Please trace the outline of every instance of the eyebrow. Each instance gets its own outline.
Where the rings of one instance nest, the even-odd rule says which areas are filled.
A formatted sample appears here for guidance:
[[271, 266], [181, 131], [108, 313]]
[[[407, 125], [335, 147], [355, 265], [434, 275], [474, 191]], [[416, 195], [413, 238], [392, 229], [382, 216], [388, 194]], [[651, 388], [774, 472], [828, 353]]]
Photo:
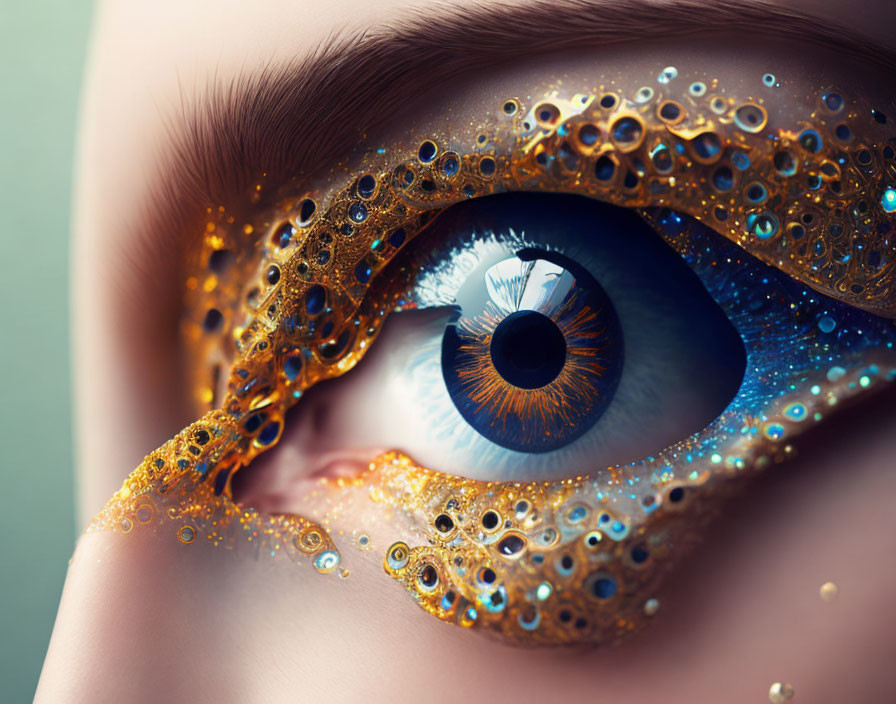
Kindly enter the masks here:
[[200, 232], [207, 208], [225, 206], [232, 214], [242, 208], [263, 208], [271, 203], [251, 202], [249, 196], [259, 182], [270, 198], [288, 183], [297, 189], [322, 166], [346, 156], [368, 131], [399, 115], [412, 99], [416, 101], [462, 75], [500, 68], [521, 57], [544, 56], [581, 48], [608, 47], [631, 42], [717, 36], [742, 32], [746, 37], [799, 41], [801, 46], [814, 45], [886, 71], [896, 72], [896, 53], [828, 22], [760, 0], [719, 0], [711, 4], [696, 0], [657, 3], [650, 0], [540, 0], [521, 6], [493, 3], [469, 6], [441, 6], [410, 14], [397, 24], [355, 34], [331, 36], [306, 58], [241, 73], [228, 82], [215, 79], [199, 95], [183, 96], [179, 111], [167, 119], [167, 144], [160, 153], [158, 174], [151, 182], [144, 217], [138, 219], [136, 241], [144, 246], [142, 277], [174, 289], [157, 293], [172, 296], [167, 308], [174, 330], [180, 291], [177, 278], [192, 232]]

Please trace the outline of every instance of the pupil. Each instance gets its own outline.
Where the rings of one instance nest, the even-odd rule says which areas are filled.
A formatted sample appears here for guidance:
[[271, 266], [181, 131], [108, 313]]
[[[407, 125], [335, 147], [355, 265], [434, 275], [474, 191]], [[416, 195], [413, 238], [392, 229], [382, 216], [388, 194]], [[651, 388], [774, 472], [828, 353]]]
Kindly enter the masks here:
[[498, 325], [493, 334], [490, 346], [490, 357], [495, 369], [505, 381], [519, 388], [528, 389], [540, 388], [552, 382], [562, 370], [566, 360], [567, 348], [565, 338], [556, 324], [548, 317], [536, 311], [519, 311], [509, 315]]

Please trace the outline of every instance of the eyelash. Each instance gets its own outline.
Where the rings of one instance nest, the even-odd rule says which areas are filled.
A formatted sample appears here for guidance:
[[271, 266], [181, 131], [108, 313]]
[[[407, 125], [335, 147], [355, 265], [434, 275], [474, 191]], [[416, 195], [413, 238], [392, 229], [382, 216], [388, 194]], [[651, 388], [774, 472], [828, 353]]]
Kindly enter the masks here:
[[[369, 288], [382, 269], [443, 208], [460, 200], [508, 190], [548, 190], [579, 193], [630, 207], [670, 206], [701, 220], [761, 259], [841, 300], [880, 313], [895, 313], [887, 288], [894, 269], [883, 253], [893, 190], [885, 180], [896, 154], [867, 110], [828, 93], [819, 96], [812, 124], [795, 131], [780, 130], [770, 141], [763, 101], [736, 103], [714, 85], [692, 83], [678, 103], [662, 97], [673, 89], [643, 87], [630, 102], [609, 88], [566, 101], [553, 98], [534, 105], [525, 116], [515, 98], [502, 102], [500, 117], [479, 133], [470, 151], [435, 139], [422, 139], [415, 156], [391, 168], [373, 163], [325, 206], [308, 197], [298, 200], [293, 217], [270, 230], [260, 261], [251, 245], [233, 246], [232, 282], [253, 269], [262, 272], [262, 282], [250, 290], [248, 319], [236, 324], [243, 307], [215, 263], [235, 237], [223, 238], [213, 222], [201, 259], [210, 263], [214, 280], [188, 282], [189, 337], [206, 342], [200, 359], [236, 359], [222, 406], [155, 453], [130, 479], [133, 487], [176, 484], [189, 475], [178, 496], [214, 481], [208, 507], [223, 507], [233, 521], [245, 514], [228, 500], [228, 477], [279, 438], [284, 410], [319, 380], [344, 373], [358, 361], [377, 333], [397, 294], [394, 287]], [[415, 506], [428, 517], [424, 526], [431, 546], [412, 548], [401, 542], [387, 551], [386, 567], [431, 614], [467, 625], [485, 625], [511, 638], [558, 642], [610, 639], [629, 631], [656, 606], [648, 597], [662, 570], [641, 570], [641, 564], [661, 557], [671, 535], [687, 536], [702, 519], [702, 509], [685, 522], [676, 517], [695, 485], [722, 492], [714, 477], [761, 467], [790, 453], [789, 436], [830, 406], [894, 376], [883, 361], [853, 360], [834, 366], [810, 344], [818, 334], [806, 312], [823, 305], [809, 289], [792, 282], [794, 327], [784, 339], [800, 338], [799, 387], [765, 389], [747, 384], [730, 411], [713, 423], [715, 435], [705, 433], [671, 450], [647, 475], [663, 492], [633, 493], [636, 509], [606, 508], [609, 493], [587, 481], [500, 486], [440, 475], [395, 454], [383, 456], [367, 482], [390, 490], [377, 493], [384, 502]], [[448, 514], [454, 541], [465, 524], [493, 511], [503, 518], [519, 513], [520, 495], [532, 507], [550, 496], [571, 511], [555, 521], [571, 530], [551, 546], [561, 563], [531, 579], [511, 577], [521, 560], [505, 565], [497, 552], [509, 537], [526, 541], [515, 527], [491, 543], [486, 557], [459, 574], [454, 559], [463, 552], [436, 528], [433, 519]], [[761, 300], [770, 281], [755, 282], [756, 269], [733, 243], [707, 249], [704, 236], [689, 226], [672, 233], [656, 212], [644, 213], [717, 292], [745, 278], [738, 290]], [[842, 331], [856, 329], [854, 351], [880, 343], [891, 349], [892, 324], [832, 302]], [[566, 579], [566, 605], [554, 605], [540, 632], [527, 621], [545, 573], [552, 576], [552, 591]], [[132, 499], [120, 495], [92, 529], [115, 529], [138, 514]], [[744, 324], [745, 343], [756, 353], [779, 333], [763, 318]], [[279, 527], [256, 515], [276, 549], [294, 544], [295, 527]], [[323, 531], [303, 526], [318, 536], [308, 553], [338, 564], [334, 547]], [[595, 624], [576, 627], [592, 598], [610, 600]], [[482, 593], [501, 595], [503, 608], [470, 615]], [[434, 493], [415, 493], [415, 477], [438, 477]], [[638, 480], [631, 467], [610, 472], [610, 484]], [[852, 251], [838, 239], [853, 228], [864, 237]], [[609, 526], [579, 535], [571, 526], [586, 520]], [[587, 490], [597, 504], [568, 505], [571, 498]], [[659, 528], [635, 525], [627, 516], [652, 516]], [[721, 274], [716, 260], [740, 260], [739, 268]], [[595, 572], [596, 553], [618, 562]], [[486, 568], [495, 578], [477, 586], [471, 580]], [[556, 545], [575, 552], [568, 567]], [[728, 314], [743, 321], [744, 309], [728, 305]], [[202, 396], [209, 404], [216, 394], [204, 383]], [[469, 492], [462, 506], [453, 494], [462, 487]], [[449, 590], [456, 595], [446, 610], [442, 601]], [[231, 333], [207, 336], [203, 327]], [[740, 449], [723, 448], [722, 435]], [[200, 432], [214, 440], [196, 444]], [[580, 507], [586, 515], [571, 520]]]

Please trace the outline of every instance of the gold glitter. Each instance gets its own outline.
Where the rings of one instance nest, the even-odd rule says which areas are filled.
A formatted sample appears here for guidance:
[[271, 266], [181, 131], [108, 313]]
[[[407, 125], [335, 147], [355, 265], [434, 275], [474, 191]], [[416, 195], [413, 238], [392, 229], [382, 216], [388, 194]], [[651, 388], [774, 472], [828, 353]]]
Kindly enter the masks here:
[[790, 684], [778, 682], [774, 682], [769, 689], [769, 702], [772, 704], [783, 704], [794, 697], [794, 689]]
[[821, 597], [825, 602], [832, 602], [838, 597], [839, 589], [835, 583], [831, 582], [826, 582], [820, 586], [819, 592]]
[[656, 598], [652, 598], [647, 600], [644, 604], [644, 610], [645, 615], [650, 616], [654, 615], [659, 611], [660, 603]]
[[[870, 107], [854, 100], [828, 110], [821, 94], [802, 121], [776, 127], [768, 106], [752, 96], [721, 98], [680, 80], [631, 95], [611, 84], [567, 100], [555, 95], [524, 106], [514, 99], [501, 101], [497, 120], [474, 126], [475, 140], [421, 134], [415, 153], [370, 153], [344, 187], [287, 198], [276, 212], [259, 213], [250, 233], [230, 226], [222, 205], [205, 228], [216, 237], [196, 252], [184, 293], [183, 337], [196, 353], [190, 371], [194, 393], [210, 388], [219, 405], [147, 457], [87, 529], [123, 532], [144, 526], [225, 547], [248, 541], [268, 553], [310, 562], [318, 572], [348, 574], [325, 528], [297, 516], [267, 516], [232, 502], [229, 478], [280, 439], [286, 410], [317, 382], [344, 374], [363, 357], [415, 272], [383, 282], [379, 275], [443, 209], [464, 200], [509, 191], [576, 193], [630, 208], [670, 208], [706, 224], [759, 259], [839, 301], [883, 315], [896, 316], [896, 262], [884, 257], [874, 265], [870, 252], [888, 251], [880, 196], [896, 172], [896, 154], [882, 126], [863, 119]], [[811, 425], [820, 408], [857, 396], [892, 379], [893, 354], [845, 351], [836, 375], [821, 367], [805, 331], [800, 343], [799, 385], [751, 408], [730, 408], [706, 429], [637, 465], [596, 469], [589, 476], [550, 482], [483, 482], [442, 474], [393, 451], [378, 457], [364, 478], [327, 485], [343, 503], [332, 511], [345, 512], [349, 501], [378, 502], [406, 534], [386, 551], [384, 566], [423, 609], [441, 619], [524, 643], [612, 642], [634, 631], [650, 617], [659, 584], [738, 480], [793, 453], [790, 441]], [[691, 226], [672, 232], [652, 209], [642, 211], [670, 246], [707, 272], [716, 264], [699, 253]], [[228, 273], [206, 278], [222, 243], [229, 258]], [[780, 346], [779, 331], [767, 325], [750, 344]], [[777, 322], [802, 329], [801, 306]], [[850, 144], [837, 142], [836, 128], [850, 122]], [[825, 393], [808, 394], [814, 384]]]

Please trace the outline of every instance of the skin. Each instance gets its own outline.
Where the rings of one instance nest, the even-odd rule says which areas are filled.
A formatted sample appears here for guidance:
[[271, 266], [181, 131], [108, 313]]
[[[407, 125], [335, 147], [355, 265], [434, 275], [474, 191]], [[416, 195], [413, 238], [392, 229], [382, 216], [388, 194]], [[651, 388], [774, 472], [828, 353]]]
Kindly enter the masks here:
[[[718, 527], [668, 586], [655, 626], [617, 649], [598, 651], [534, 651], [511, 648], [439, 623], [415, 607], [400, 587], [383, 577], [380, 552], [352, 553], [351, 579], [322, 578], [311, 570], [195, 544], [190, 549], [143, 534], [90, 534], [81, 539], [73, 559], [37, 695], [37, 701], [157, 700], [240, 701], [388, 701], [413, 699], [491, 701], [586, 696], [588, 701], [760, 701], [774, 680], [793, 682], [800, 700], [815, 702], [876, 701], [896, 690], [896, 675], [887, 661], [892, 618], [886, 618], [896, 584], [896, 567], [883, 558], [896, 548], [896, 521], [888, 499], [896, 489], [896, 475], [887, 471], [896, 448], [893, 394], [860, 410], [861, 416], [805, 444], [801, 458], [736, 501]], [[312, 49], [334, 31], [395, 23], [407, 11], [408, 3], [340, 2], [338, 11], [310, 13], [290, 2], [208, 9], [199, 3], [177, 2], [164, 7], [125, 2], [100, 6], [88, 72], [80, 145], [74, 250], [76, 273], [74, 319], [80, 498], [83, 521], [95, 513], [141, 458], [193, 418], [173, 393], [175, 340], [154, 338], [140, 330], [140, 307], [153, 305], [150, 284], [133, 301], [134, 329], [120, 326], [108, 303], [134, 264], [117, 241], [148, 200], [148, 180], [164, 130], [162, 112], [179, 101], [180, 89], [203, 85], [212, 69], [223, 77], [270, 58], [288, 59]], [[274, 479], [301, 484], [336, 452], [354, 460], [371, 446], [348, 433], [353, 387], [344, 378], [308, 397], [280, 451], [261, 468]], [[850, 24], [860, 32], [882, 35], [883, 3], [873, 3]], [[844, 20], [850, 11], [844, 3], [802, 1], [793, 5]], [[818, 587], [829, 579], [840, 586], [841, 597], [831, 605], [818, 598]], [[274, 491], [270, 506], [292, 509], [289, 486]]]

